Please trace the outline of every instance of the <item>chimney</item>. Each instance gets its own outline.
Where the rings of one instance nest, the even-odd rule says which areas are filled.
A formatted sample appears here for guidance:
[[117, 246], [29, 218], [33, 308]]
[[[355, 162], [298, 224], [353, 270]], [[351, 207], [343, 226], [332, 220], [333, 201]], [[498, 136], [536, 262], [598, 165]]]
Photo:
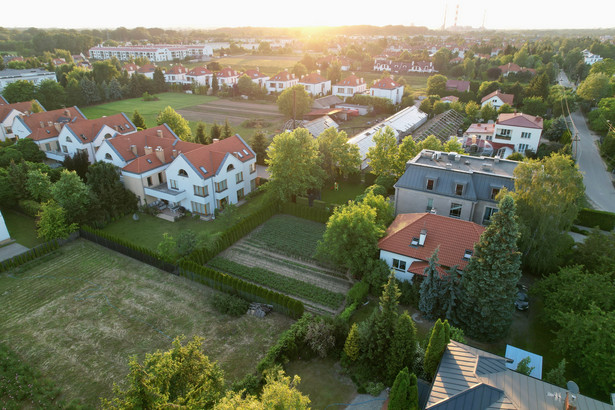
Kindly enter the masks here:
[[564, 405], [564, 410], [576, 410], [577, 408], [577, 396], [570, 392], [566, 392], [566, 397]]
[[497, 164], [499, 163], [500, 159], [500, 157], [499, 156], [495, 156], [494, 159], [494, 163]]
[[178, 150], [174, 149], [172, 151], [172, 158], [176, 158], [177, 156], [177, 151]]
[[45, 125], [43, 121], [40, 121], [40, 127], [43, 128], [45, 127]]
[[130, 149], [133, 154], [133, 155], [138, 156], [137, 151], [136, 145], [130, 145]]
[[144, 154], [147, 155], [151, 154], [153, 151], [152, 147], [148, 146], [144, 146]]
[[420, 233], [419, 240], [419, 246], [424, 246], [426, 238], [427, 231], [426, 229], [422, 229]]
[[159, 128], [156, 132], [157, 137], [162, 138], [163, 136], [162, 130], [160, 129]]
[[165, 163], [165, 155], [163, 147], [157, 146], [155, 152], [156, 150], [156, 155], [159, 160], [163, 163]]
[[47, 126], [51, 127], [53, 124], [53, 122], [52, 121], [48, 121], [47, 124]]
[[64, 110], [64, 114], [66, 117], [70, 117], [70, 111], [67, 109]]
[[54, 125], [55, 129], [59, 132], [61, 131], [61, 127], [62, 127], [60, 123], [54, 123]]
[[214, 138], [213, 141], [213, 143], [216, 143], [220, 141], [220, 139], [216, 138]]

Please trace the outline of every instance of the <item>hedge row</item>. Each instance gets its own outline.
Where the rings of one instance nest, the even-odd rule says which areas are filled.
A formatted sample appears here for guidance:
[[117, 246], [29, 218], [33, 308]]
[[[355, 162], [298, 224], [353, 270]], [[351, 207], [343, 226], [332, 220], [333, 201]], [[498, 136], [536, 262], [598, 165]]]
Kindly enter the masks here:
[[239, 296], [245, 299], [256, 302], [265, 303], [273, 305], [275, 310], [289, 315], [294, 318], [298, 318], [302, 316], [304, 311], [304, 306], [302, 302], [282, 294], [245, 281], [210, 268], [201, 266], [191, 261], [182, 261], [179, 267], [179, 274], [192, 280], [229, 294]]
[[615, 213], [608, 212], [589, 209], [582, 209], [579, 213], [576, 220], [575, 219], [575, 224], [590, 228], [598, 226], [602, 230], [608, 231], [612, 231], [615, 227]]
[[280, 205], [280, 212], [302, 218], [310, 220], [321, 223], [327, 223], [327, 222], [333, 211], [333, 209], [324, 209], [316, 207], [311, 207], [304, 205], [287, 202]]
[[59, 244], [58, 240], [53, 240], [37, 246], [21, 254], [0, 262], [0, 272], [3, 272], [21, 265], [42, 256], [47, 254], [59, 248], [60, 244]]
[[272, 368], [277, 364], [283, 365], [291, 359], [296, 357], [306, 351], [305, 338], [309, 325], [313, 318], [312, 314], [306, 313], [286, 331], [281, 334], [276, 343], [268, 351], [265, 356], [257, 366], [257, 371], [261, 374], [268, 369]]

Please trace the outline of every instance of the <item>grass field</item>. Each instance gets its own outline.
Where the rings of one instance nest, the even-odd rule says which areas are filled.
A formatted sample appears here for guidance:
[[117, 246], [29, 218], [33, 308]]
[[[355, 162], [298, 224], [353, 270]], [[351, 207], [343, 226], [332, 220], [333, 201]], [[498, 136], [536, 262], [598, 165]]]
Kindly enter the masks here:
[[218, 61], [223, 67], [230, 66], [236, 70], [243, 71], [247, 69], [254, 69], [258, 68], [262, 73], [272, 76], [285, 69], [291, 69], [303, 57], [299, 55], [295, 56], [272, 56], [250, 55], [243, 55], [241, 56], [231, 56], [211, 59], [214, 61]]
[[346, 204], [350, 200], [354, 200], [356, 197], [364, 192], [366, 188], [363, 183], [353, 183], [344, 181], [340, 181], [338, 184], [338, 190], [336, 191], [330, 186], [325, 186], [321, 192], [321, 199], [328, 203], [342, 205]]
[[114, 382], [121, 384], [126, 375], [129, 356], [136, 355], [141, 361], [146, 353], [170, 348], [172, 338], [180, 335], [204, 337], [204, 352], [224, 369], [227, 381], [240, 378], [254, 369], [258, 361], [282, 332], [290, 326], [291, 319], [275, 313], [261, 319], [246, 316], [234, 318], [216, 313], [208, 303], [215, 291], [185, 279], [164, 272], [84, 240], [77, 240], [53, 253], [13, 271], [0, 275], [0, 294], [2, 310], [0, 321], [0, 340], [62, 388], [67, 399], [80, 398], [85, 404], [96, 406], [101, 396], [109, 397]]
[[14, 239], [22, 245], [30, 248], [45, 242], [37, 237], [35, 220], [33, 218], [10, 209], [4, 209], [2, 212], [9, 234]]

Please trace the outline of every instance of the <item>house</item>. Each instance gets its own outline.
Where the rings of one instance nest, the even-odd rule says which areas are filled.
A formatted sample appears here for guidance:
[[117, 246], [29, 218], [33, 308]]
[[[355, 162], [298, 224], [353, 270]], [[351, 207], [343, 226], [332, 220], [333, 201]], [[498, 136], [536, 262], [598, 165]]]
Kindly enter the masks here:
[[345, 110], [352, 116], [367, 115], [370, 111], [371, 113], [372, 108], [371, 106], [355, 104], [344, 103], [340, 103], [335, 105], [336, 108], [340, 108]]
[[23, 80], [31, 82], [35, 85], [39, 85], [42, 81], [48, 80], [57, 81], [55, 72], [51, 72], [41, 69], [7, 69], [9, 68], [0, 71], [0, 94], [7, 85], [17, 81]]
[[211, 81], [213, 77], [213, 72], [203, 66], [199, 66], [190, 70], [186, 75], [186, 81], [189, 83], [194, 83], [202, 86], [207, 85], [211, 85]]
[[430, 73], [437, 72], [434, 67], [432, 62], [428, 61], [412, 61], [408, 62], [402, 61], [393, 61], [389, 63], [390, 68], [391, 68], [390, 72], [397, 74], [420, 73]]
[[153, 79], [154, 75], [154, 73], [157, 67], [153, 64], [149, 63], [148, 64], [144, 64], [144, 65], [137, 69], [137, 74], [141, 74], [150, 79]]
[[96, 159], [114, 164], [120, 168], [125, 187], [137, 195], [141, 204], [150, 204], [159, 200], [173, 206], [181, 206], [195, 214], [208, 215], [228, 204], [235, 204], [256, 188], [256, 155], [241, 137], [236, 135], [209, 145], [204, 145], [181, 141], [165, 123], [160, 126], [130, 134], [120, 135], [104, 140], [96, 155]]
[[429, 150], [422, 150], [419, 154], [407, 163], [405, 172], [395, 185], [395, 214], [413, 213], [426, 211], [483, 225], [488, 224], [492, 216], [497, 210], [496, 196], [504, 188], [514, 192], [514, 179], [513, 172], [519, 162], [497, 158], [481, 157]]
[[447, 91], [451, 91], [466, 92], [470, 91], [470, 81], [458, 80], [447, 80], [445, 88]]
[[492, 121], [492, 123], [486, 123], [488, 124], [480, 123], [475, 123], [471, 124], [465, 132], [463, 137], [475, 136], [480, 139], [492, 140], [493, 134], [495, 130], [495, 125]]
[[516, 64], [511, 62], [512, 63], [505, 64], [498, 67], [501, 71], [503, 77], [507, 77], [510, 73], [514, 73], [515, 74], [521, 72], [529, 72], [533, 75], [536, 74], [536, 70], [528, 68], [522, 67]]
[[16, 139], [29, 138], [33, 140], [46, 155], [48, 159], [56, 161], [63, 161], [66, 155], [62, 153], [58, 139], [58, 137], [64, 125], [70, 123], [74, 124], [79, 121], [87, 120], [84, 114], [76, 106], [67, 108], [36, 113], [25, 114], [22, 116], [16, 116], [13, 121], [12, 130]]
[[[7, 139], [11, 139], [15, 138], [12, 129], [13, 121], [17, 116], [29, 114], [34, 101], [29, 101], [10, 104], [2, 97], [0, 100], [0, 141], [4, 141]], [[37, 100], [36, 103], [40, 106]]]
[[427, 121], [428, 115], [414, 106], [410, 106], [405, 108], [381, 122], [358, 134], [349, 139], [347, 143], [357, 145], [362, 159], [361, 170], [366, 169], [369, 165], [369, 159], [366, 157], [370, 147], [376, 146], [373, 138], [376, 133], [383, 130], [389, 126], [399, 141], [418, 128]]
[[128, 76], [132, 76], [139, 68], [140, 67], [133, 63], [128, 63], [123, 66], [123, 70], [127, 72]]
[[301, 125], [302, 128], [306, 128], [315, 139], [318, 136], [327, 129], [332, 127], [337, 130], [340, 126], [328, 116], [323, 116], [310, 121], [307, 121]]
[[342, 98], [351, 97], [357, 94], [361, 94], [365, 92], [367, 88], [367, 85], [363, 78], [357, 78], [354, 74], [349, 76], [342, 80], [333, 87], [333, 94]]
[[497, 90], [485, 96], [481, 100], [481, 107], [491, 104], [497, 111], [502, 105], [506, 104], [513, 107], [514, 101], [514, 94], [507, 94], [503, 93], [499, 90]]
[[442, 97], [440, 101], [444, 103], [451, 103], [458, 102], [459, 100], [459, 98], [455, 96], [444, 96], [446, 97]]
[[89, 164], [96, 162], [96, 152], [99, 148], [104, 140], [112, 138], [119, 134], [130, 134], [136, 132], [136, 128], [129, 118], [123, 113], [113, 115], [99, 118], [66, 123], [62, 128], [58, 136], [58, 142], [63, 156], [73, 156], [79, 152], [87, 152]]
[[601, 61], [604, 59], [599, 55], [594, 54], [589, 51], [589, 50], [586, 49], [582, 51], [582, 53], [585, 64], [592, 65], [597, 62]]
[[475, 223], [427, 212], [417, 213], [399, 214], [387, 230], [384, 237], [379, 240], [380, 258], [386, 262], [393, 270], [398, 280], [412, 282], [414, 275], [423, 275], [429, 259], [438, 247], [438, 271], [441, 276], [446, 276], [451, 267], [456, 266], [458, 271], [462, 272], [470, 259], [476, 242], [478, 242], [485, 228]]
[[343, 101], [337, 96], [333, 95], [328, 95], [330, 96], [327, 96], [315, 99], [312, 106], [313, 109], [324, 109], [335, 108], [339, 103], [340, 105]]
[[314, 96], [328, 95], [331, 91], [331, 81], [321, 76], [319, 72], [314, 72], [304, 76], [300, 79], [299, 84], [304, 86], [309, 95]]
[[165, 82], [173, 84], [183, 84], [187, 83], [187, 77], [188, 69], [181, 64], [177, 64], [172, 66], [169, 70], [164, 73]]
[[391, 72], [391, 65], [392, 61], [387, 57], [376, 57], [374, 61], [374, 65], [373, 70], [382, 72], [385, 71]]
[[452, 340], [447, 346], [442, 357], [427, 400], [426, 410], [465, 409], [566, 410], [614, 410], [611, 405], [523, 374], [506, 367], [508, 359]]
[[398, 84], [389, 77], [378, 80], [372, 86], [369, 91], [371, 96], [376, 97], [386, 98], [390, 100], [394, 105], [401, 103], [403, 97], [404, 87], [403, 85]]
[[220, 87], [224, 85], [231, 87], [237, 83], [240, 73], [234, 70], [229, 67], [227, 67], [215, 73]]
[[266, 81], [266, 86], [268, 93], [277, 92], [281, 92], [286, 89], [298, 84], [299, 79], [295, 78], [295, 75], [285, 70], [277, 74], [273, 77]]
[[257, 70], [251, 69], [244, 71], [244, 75], [246, 75], [256, 84], [260, 87], [264, 87], [269, 79], [270, 77], [264, 74]]
[[495, 130], [493, 136], [493, 142], [511, 144], [516, 152], [525, 153], [526, 149], [536, 152], [540, 143], [540, 139], [543, 127], [543, 118], [521, 113], [511, 113], [499, 115], [495, 125]]

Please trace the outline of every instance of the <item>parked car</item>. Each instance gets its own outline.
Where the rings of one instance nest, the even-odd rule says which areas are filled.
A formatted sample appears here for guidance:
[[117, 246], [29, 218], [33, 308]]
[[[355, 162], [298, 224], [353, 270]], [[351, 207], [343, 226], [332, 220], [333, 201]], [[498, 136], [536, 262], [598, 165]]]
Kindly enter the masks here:
[[528, 309], [529, 307], [529, 298], [527, 292], [527, 288], [523, 285], [518, 283], [517, 288], [517, 292], [516, 299], [514, 303], [515, 306], [517, 310], [524, 311]]

